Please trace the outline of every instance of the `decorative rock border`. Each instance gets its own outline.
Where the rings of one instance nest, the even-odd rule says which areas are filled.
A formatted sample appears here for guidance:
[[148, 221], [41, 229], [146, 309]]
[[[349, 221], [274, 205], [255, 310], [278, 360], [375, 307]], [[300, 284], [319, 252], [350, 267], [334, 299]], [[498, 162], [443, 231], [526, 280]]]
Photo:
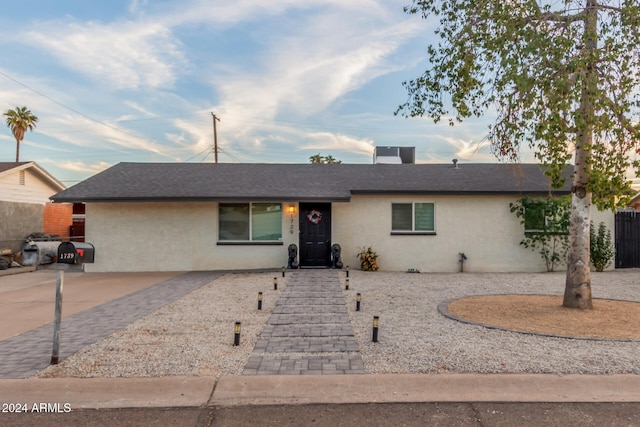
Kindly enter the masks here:
[[[534, 335], [548, 337], [590, 341], [633, 342], [640, 342], [640, 339], [614, 338], [584, 337], [546, 333], [509, 328], [496, 325], [479, 322], [451, 313], [448, 308], [451, 303], [473, 297], [485, 296], [506, 296], [511, 294], [484, 294], [482, 295], [471, 295], [459, 298], [445, 300], [438, 304], [437, 308], [440, 313], [446, 317], [460, 322], [477, 326], [481, 326], [486, 328], [506, 331], [530, 335]], [[607, 298], [608, 301], [635, 302], [631, 301], [612, 299]], [[534, 294], [526, 294], [532, 296], [550, 296], [552, 295]]]

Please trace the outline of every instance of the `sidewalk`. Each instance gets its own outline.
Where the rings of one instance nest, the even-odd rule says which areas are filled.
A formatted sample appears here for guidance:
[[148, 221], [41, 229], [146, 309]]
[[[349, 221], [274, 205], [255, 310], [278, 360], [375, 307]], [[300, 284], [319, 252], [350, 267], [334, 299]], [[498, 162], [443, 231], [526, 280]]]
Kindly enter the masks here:
[[561, 376], [546, 374], [404, 374], [400, 375], [384, 374], [376, 375], [359, 374], [355, 375], [324, 375], [308, 376], [300, 375], [230, 376], [221, 378], [217, 384], [213, 377], [110, 378], [18, 379], [0, 379], [0, 402], [26, 403], [29, 408], [35, 403], [68, 404], [72, 410], [91, 409], [130, 408], [227, 407], [253, 405], [290, 405], [313, 404], [455, 402], [640, 402], [640, 377], [633, 375], [590, 376], [574, 375]]

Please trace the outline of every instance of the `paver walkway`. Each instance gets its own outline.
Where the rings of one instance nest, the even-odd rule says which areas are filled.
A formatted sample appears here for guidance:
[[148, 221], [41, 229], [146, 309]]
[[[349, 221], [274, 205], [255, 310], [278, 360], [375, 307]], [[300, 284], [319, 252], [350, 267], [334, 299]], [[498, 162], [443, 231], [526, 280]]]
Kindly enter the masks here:
[[[164, 306], [209, 283], [225, 273], [215, 271], [213, 272], [192, 272], [181, 275], [121, 297], [63, 319], [61, 323], [60, 342], [60, 360], [97, 341]], [[13, 337], [0, 341], [0, 378], [26, 378], [50, 365], [53, 342], [53, 324], [51, 323]]]
[[296, 270], [292, 274], [255, 346], [243, 373], [249, 375], [350, 374], [364, 373], [364, 367], [354, 335], [341, 287], [339, 272], [335, 270]]

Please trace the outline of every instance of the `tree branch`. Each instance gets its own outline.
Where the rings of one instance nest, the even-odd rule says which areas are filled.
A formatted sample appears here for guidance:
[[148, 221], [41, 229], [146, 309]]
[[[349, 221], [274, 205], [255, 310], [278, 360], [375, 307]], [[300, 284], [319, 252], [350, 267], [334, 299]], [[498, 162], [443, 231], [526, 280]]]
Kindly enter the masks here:
[[525, 17], [525, 21], [529, 22], [540, 21], [561, 23], [562, 25], [570, 24], [577, 21], [583, 20], [586, 15], [585, 11], [583, 9], [581, 12], [574, 14], [564, 14], [560, 12], [543, 12], [536, 0], [534, 0], [529, 2], [529, 3], [534, 9], [536, 13], [533, 15]]
[[598, 4], [597, 8], [599, 9], [610, 10], [615, 12], [622, 13], [623, 10], [621, 8], [607, 5], [599, 4]]

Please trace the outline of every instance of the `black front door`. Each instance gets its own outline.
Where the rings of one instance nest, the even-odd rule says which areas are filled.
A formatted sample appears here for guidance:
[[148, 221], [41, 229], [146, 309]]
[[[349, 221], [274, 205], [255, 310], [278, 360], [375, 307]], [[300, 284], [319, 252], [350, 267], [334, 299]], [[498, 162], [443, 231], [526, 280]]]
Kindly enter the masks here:
[[299, 207], [300, 217], [300, 267], [326, 267], [330, 266], [331, 226], [331, 203], [300, 203]]

